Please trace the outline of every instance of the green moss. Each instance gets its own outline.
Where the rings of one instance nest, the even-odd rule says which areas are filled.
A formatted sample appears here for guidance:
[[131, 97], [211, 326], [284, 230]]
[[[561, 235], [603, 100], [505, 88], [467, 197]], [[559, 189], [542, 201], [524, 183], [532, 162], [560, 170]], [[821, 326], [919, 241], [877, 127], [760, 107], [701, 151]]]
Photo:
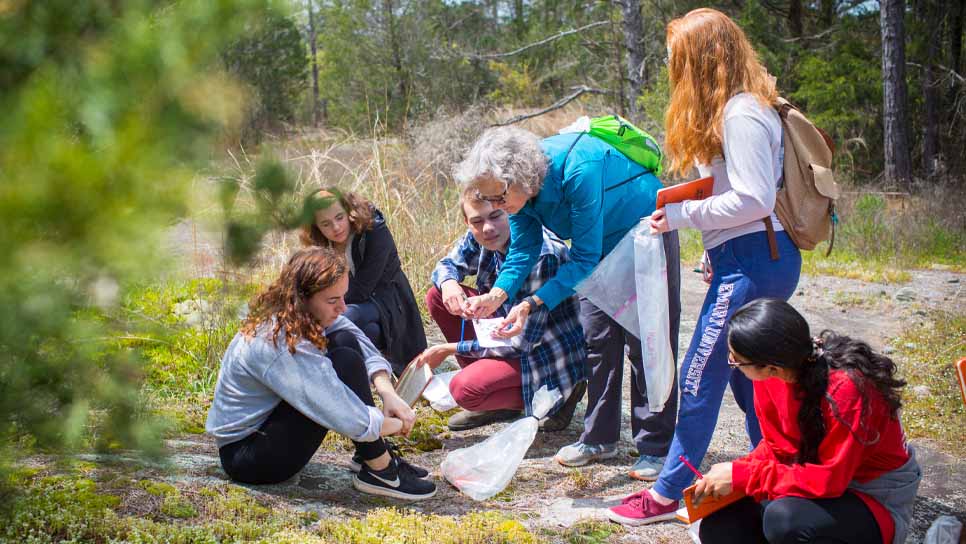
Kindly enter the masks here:
[[607, 521], [595, 520], [585, 520], [579, 522], [564, 532], [563, 536], [566, 542], [573, 544], [602, 544], [608, 541], [613, 534], [620, 534], [624, 532], [623, 528], [619, 525]]
[[173, 485], [166, 483], [147, 480], [142, 480], [136, 485], [152, 495], [160, 497], [173, 496], [178, 494], [178, 490]]
[[520, 522], [494, 512], [473, 513], [460, 517], [429, 515], [401, 511], [394, 508], [385, 508], [369, 512], [364, 518], [345, 521], [321, 521], [318, 534], [327, 542], [333, 541], [348, 544], [365, 544], [386, 542], [387, 535], [391, 535], [391, 541], [412, 544], [526, 544], [538, 542], [537, 538], [524, 527]]
[[907, 330], [893, 343], [898, 347], [893, 357], [899, 367], [900, 374], [908, 383], [903, 392], [903, 410], [901, 415], [904, 429], [910, 438], [924, 437], [936, 440], [947, 450], [959, 456], [966, 455], [966, 411], [957, 381], [954, 363], [961, 356], [966, 348], [966, 315], [940, 311], [929, 314], [927, 323]]
[[198, 516], [198, 511], [191, 502], [178, 495], [165, 496], [161, 508], [161, 512], [169, 517], [185, 519], [188, 518], [193, 518]]

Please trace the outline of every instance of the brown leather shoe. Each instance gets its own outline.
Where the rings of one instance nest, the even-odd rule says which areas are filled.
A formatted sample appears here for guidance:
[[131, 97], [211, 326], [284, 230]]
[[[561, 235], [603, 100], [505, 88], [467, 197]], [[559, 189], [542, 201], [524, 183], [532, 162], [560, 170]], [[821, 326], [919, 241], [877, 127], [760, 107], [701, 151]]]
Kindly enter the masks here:
[[554, 414], [540, 422], [539, 430], [546, 432], [555, 432], [563, 430], [569, 426], [578, 403], [583, 397], [586, 391], [587, 381], [582, 381], [575, 386], [571, 394], [560, 409]]
[[450, 417], [448, 421], [448, 429], [456, 431], [468, 430], [498, 422], [510, 420], [518, 418], [522, 413], [517, 410], [505, 410], [475, 411], [463, 410]]

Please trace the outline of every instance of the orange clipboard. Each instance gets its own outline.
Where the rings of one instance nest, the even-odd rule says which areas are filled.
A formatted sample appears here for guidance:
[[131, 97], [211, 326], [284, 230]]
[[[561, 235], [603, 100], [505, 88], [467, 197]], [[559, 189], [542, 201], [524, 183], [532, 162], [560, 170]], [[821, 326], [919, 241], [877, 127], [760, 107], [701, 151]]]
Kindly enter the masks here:
[[746, 496], [744, 492], [736, 490], [729, 494], [723, 497], [717, 498], [710, 496], [704, 496], [696, 507], [694, 504], [694, 496], [695, 486], [693, 485], [684, 490], [684, 499], [688, 517], [688, 522], [692, 523], [709, 515], [714, 512], [739, 500]]
[[655, 209], [662, 209], [666, 204], [682, 202], [686, 200], [702, 200], [712, 195], [714, 178], [711, 176], [706, 177], [660, 189], [657, 193], [656, 205]]
[[956, 364], [956, 371], [961, 393], [963, 400], [964, 404], [966, 404], [966, 358], [961, 358]]

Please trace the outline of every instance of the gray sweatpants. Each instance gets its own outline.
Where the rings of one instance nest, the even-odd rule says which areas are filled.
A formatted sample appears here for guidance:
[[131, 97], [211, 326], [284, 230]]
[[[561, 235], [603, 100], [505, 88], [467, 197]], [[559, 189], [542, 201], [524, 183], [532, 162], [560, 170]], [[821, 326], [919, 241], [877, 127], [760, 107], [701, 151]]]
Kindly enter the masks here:
[[625, 345], [632, 369], [630, 398], [632, 434], [639, 454], [662, 457], [666, 455], [673, 437], [678, 406], [677, 363], [681, 307], [680, 300], [680, 251], [677, 231], [663, 234], [668, 270], [668, 298], [670, 322], [670, 338], [675, 367], [672, 373], [674, 379], [671, 393], [661, 412], [653, 413], [649, 410], [640, 341], [588, 300], [580, 297], [580, 319], [587, 343], [588, 385], [588, 399], [581, 442], [592, 445], [616, 443], [620, 438], [622, 391]]

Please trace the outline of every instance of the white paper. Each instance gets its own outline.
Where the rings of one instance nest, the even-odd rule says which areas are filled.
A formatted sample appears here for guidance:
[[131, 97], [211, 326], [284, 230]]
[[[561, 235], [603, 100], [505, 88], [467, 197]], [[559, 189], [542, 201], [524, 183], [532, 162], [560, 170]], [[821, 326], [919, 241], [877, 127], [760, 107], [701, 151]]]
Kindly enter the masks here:
[[495, 338], [492, 334], [499, 330], [499, 325], [505, 318], [497, 318], [477, 319], [473, 321], [475, 331], [480, 347], [485, 348], [491, 348], [508, 346], [512, 346], [510, 339]]

